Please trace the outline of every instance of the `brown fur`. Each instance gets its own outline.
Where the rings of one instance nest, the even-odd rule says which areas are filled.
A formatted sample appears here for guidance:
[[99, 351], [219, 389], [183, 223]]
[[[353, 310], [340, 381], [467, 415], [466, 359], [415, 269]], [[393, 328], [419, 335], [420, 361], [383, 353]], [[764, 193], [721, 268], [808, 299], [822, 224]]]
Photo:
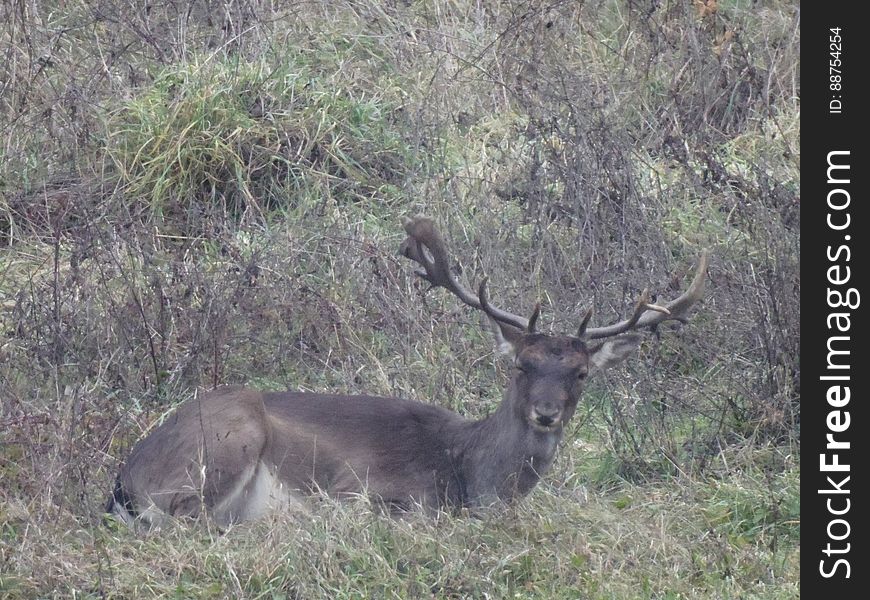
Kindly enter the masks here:
[[[516, 368], [499, 408], [481, 421], [470, 421], [442, 407], [393, 398], [293, 393], [263, 393], [240, 387], [223, 388], [185, 402], [176, 413], [136, 446], [120, 472], [106, 508], [128, 522], [157, 523], [166, 516], [196, 516], [205, 508], [224, 524], [257, 517], [269, 510], [286, 508], [298, 497], [321, 491], [340, 498], [364, 493], [394, 509], [418, 504], [430, 508], [478, 506], [527, 494], [551, 466], [565, 425], [573, 416], [587, 376], [621, 361], [640, 344], [640, 335], [629, 331], [675, 319], [684, 320], [687, 312], [703, 293], [707, 256], [703, 253], [689, 289], [665, 306], [651, 304], [647, 290], [640, 295], [631, 318], [605, 327], [588, 328], [591, 311], [586, 314], [575, 337], [535, 334], [540, 305], [528, 320], [495, 307], [488, 300], [485, 277], [474, 294], [455, 278], [445, 244], [431, 219], [420, 215], [402, 220], [409, 237], [400, 245], [400, 253], [423, 267], [417, 274], [435, 287], [444, 287], [466, 304], [487, 314], [498, 348], [515, 359]], [[588, 345], [586, 340], [604, 340]]]
[[189, 400], [137, 445], [122, 468], [107, 508], [131, 523], [135, 517], [152, 525], [167, 516], [197, 516], [205, 508], [224, 524], [256, 518], [268, 510], [285, 508], [297, 498], [321, 491], [338, 498], [366, 494], [391, 508], [474, 507], [527, 494], [551, 465], [565, 424], [574, 413], [587, 372], [621, 360], [640, 343], [636, 335], [621, 336], [590, 350], [577, 338], [530, 334], [517, 336], [510, 344], [518, 366], [499, 408], [484, 420], [472, 421], [441, 407], [395, 398], [286, 392], [260, 392], [238, 386], [224, 387]]

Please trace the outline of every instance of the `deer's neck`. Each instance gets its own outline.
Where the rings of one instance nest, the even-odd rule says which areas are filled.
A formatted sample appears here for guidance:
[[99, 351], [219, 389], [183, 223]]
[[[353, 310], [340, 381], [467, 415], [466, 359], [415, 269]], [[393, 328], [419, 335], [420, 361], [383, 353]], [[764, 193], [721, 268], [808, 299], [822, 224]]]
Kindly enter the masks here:
[[550, 432], [543, 432], [532, 428], [527, 420], [516, 414], [509, 395], [494, 413], [479, 421], [468, 424], [457, 444], [458, 466], [464, 478], [466, 502], [474, 506], [490, 504], [499, 499], [508, 501], [526, 494], [537, 484], [543, 474], [550, 468], [562, 435], [561, 428]]

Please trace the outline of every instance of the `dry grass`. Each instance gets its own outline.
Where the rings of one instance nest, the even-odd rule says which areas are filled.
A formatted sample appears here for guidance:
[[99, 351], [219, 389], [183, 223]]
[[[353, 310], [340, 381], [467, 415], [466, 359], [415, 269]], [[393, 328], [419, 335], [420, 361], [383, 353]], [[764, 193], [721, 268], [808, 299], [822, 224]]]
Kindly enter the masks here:
[[117, 526], [100, 526], [63, 511], [51, 523], [23, 512], [6, 526], [22, 528], [14, 554], [3, 559], [11, 575], [4, 575], [3, 590], [8, 597], [52, 596], [257, 598], [262, 597], [322, 598], [407, 597], [653, 598], [798, 597], [798, 550], [789, 534], [779, 533], [779, 542], [790, 549], [779, 549], [770, 534], [739, 540], [717, 529], [708, 512], [710, 505], [698, 500], [709, 488], [685, 481], [588, 496], [582, 487], [544, 486], [517, 507], [476, 517], [442, 515], [435, 519], [414, 514], [397, 521], [372, 512], [365, 503], [335, 504], [324, 500], [307, 515], [283, 515], [218, 534], [205, 523], [179, 524], [142, 537]]
[[[697, 11], [691, 3], [560, 2], [311, 2], [281, 7], [256, 0], [160, 2], [143, 11], [137, 2], [9, 2], [0, 9], [0, 357], [0, 597], [355, 597], [790, 598], [798, 596], [799, 454], [799, 5], [719, 2], [717, 12]], [[102, 522], [101, 510], [119, 461], [143, 432], [197, 387], [240, 382], [261, 387], [394, 395], [435, 402], [478, 417], [495, 407], [507, 376], [472, 314], [443, 293], [425, 291], [397, 255], [399, 217], [424, 209], [443, 227], [469, 282], [488, 274], [498, 302], [523, 313], [541, 298], [543, 328], [568, 332], [591, 303], [600, 323], [621, 316], [644, 285], [667, 297], [680, 286], [702, 246], [713, 248], [709, 294], [688, 327], [651, 336], [633, 364], [593, 384], [550, 478], [521, 504], [488, 514], [386, 520], [361, 503], [318, 502], [310, 516], [288, 515], [218, 533], [207, 523], [184, 523], [144, 537]]]

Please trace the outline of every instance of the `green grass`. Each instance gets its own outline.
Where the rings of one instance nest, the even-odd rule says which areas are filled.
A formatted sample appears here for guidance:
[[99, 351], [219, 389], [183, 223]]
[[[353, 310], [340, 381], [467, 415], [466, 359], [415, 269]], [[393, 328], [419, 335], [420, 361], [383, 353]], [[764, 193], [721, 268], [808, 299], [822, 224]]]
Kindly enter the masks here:
[[313, 54], [323, 60], [316, 62], [290, 47], [281, 47], [253, 61], [219, 54], [197, 57], [159, 72], [153, 83], [114, 111], [106, 122], [106, 157], [127, 197], [142, 198], [159, 222], [194, 220], [213, 205], [236, 219], [248, 213], [261, 220], [276, 209], [292, 215], [295, 208], [374, 199], [387, 205], [394, 200], [410, 152], [398, 132], [389, 126], [389, 115], [396, 107], [400, 82], [383, 74], [373, 90], [371, 81], [356, 81], [341, 70], [356, 48], [334, 49], [335, 54]]
[[[0, 24], [5, 87], [0, 106], [0, 597], [317, 598], [796, 598], [799, 594], [799, 310], [799, 4], [720, 2], [718, 13], [701, 16], [690, 2], [643, 7], [617, 0], [596, 3], [312, 1], [286, 8], [236, 1], [217, 17], [196, 1], [183, 16], [171, 2], [134, 12], [121, 3], [37, 2]], [[650, 335], [635, 361], [591, 384], [553, 470], [521, 504], [481, 515], [384, 518], [364, 503], [315, 502], [309, 515], [284, 515], [219, 533], [208, 522], [184, 523], [144, 536], [102, 521], [101, 509], [118, 467], [136, 438], [198, 387], [241, 382], [258, 388], [389, 395], [433, 402], [478, 418], [497, 406], [511, 367], [498, 360], [477, 316], [442, 290], [428, 291], [395, 251], [402, 238], [400, 216], [425, 211], [440, 225], [470, 286], [488, 274], [494, 303], [523, 314], [542, 300], [541, 330], [571, 333], [588, 306], [595, 305], [594, 326], [623, 317], [644, 286], [665, 299], [684, 282], [701, 248], [711, 248], [709, 292], [687, 326]]]
[[[788, 598], [797, 596], [798, 547], [794, 539], [784, 534], [776, 545], [751, 543], [751, 536], [735, 540], [729, 525], [709, 517], [717, 505], [714, 497], [698, 503], [697, 498], [720, 490], [716, 483], [674, 481], [665, 486], [645, 488], [626, 486], [608, 493], [589, 494], [581, 487], [544, 485], [516, 507], [494, 511], [478, 517], [442, 515], [435, 518], [414, 514], [395, 520], [373, 512], [364, 502], [341, 504], [322, 502], [308, 514], [287, 515], [236, 527], [222, 534], [210, 529], [207, 523], [181, 523], [142, 537], [116, 525], [91, 526], [66, 513], [53, 523], [32, 515], [29, 536], [34, 543], [21, 545], [12, 562], [14, 577], [4, 577], [0, 588], [9, 598], [82, 595], [219, 598], [242, 597], [366, 598], [481, 597], [562, 598]], [[796, 478], [779, 492], [796, 493]], [[67, 549], [63, 554], [47, 552], [52, 545]], [[37, 556], [41, 556], [39, 569], [27, 570]], [[7, 530], [25, 525], [21, 521], [6, 525]]]

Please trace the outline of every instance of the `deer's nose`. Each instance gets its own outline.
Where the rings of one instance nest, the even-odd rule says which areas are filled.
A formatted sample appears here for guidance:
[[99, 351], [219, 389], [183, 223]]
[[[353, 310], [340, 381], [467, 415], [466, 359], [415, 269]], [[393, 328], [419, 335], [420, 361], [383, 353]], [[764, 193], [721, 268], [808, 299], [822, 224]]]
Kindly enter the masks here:
[[553, 407], [535, 407], [533, 410], [533, 418], [536, 423], [544, 427], [548, 427], [554, 424], [559, 418], [561, 413], [560, 409]]

